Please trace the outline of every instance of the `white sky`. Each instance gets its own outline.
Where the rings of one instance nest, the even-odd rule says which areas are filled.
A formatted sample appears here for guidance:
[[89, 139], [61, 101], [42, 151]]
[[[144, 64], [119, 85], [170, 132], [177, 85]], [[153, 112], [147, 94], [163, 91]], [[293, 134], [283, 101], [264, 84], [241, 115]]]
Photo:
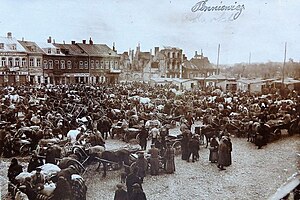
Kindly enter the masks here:
[[292, 58], [296, 61], [300, 61], [300, 0], [222, 0], [208, 0], [207, 6], [222, 5], [244, 4], [245, 8], [237, 20], [233, 21], [227, 20], [233, 12], [224, 12], [225, 20], [219, 21], [215, 19], [221, 16], [223, 12], [192, 12], [191, 9], [199, 0], [96, 0], [0, 0], [0, 35], [5, 37], [7, 32], [12, 32], [14, 37], [37, 42], [45, 42], [50, 35], [58, 43], [70, 43], [71, 39], [80, 42], [84, 39], [88, 40], [90, 36], [95, 43], [105, 43], [111, 46], [114, 41], [119, 53], [135, 48], [140, 42], [142, 51], [149, 51], [156, 46], [175, 46], [183, 49], [187, 56], [191, 58], [195, 51], [203, 51], [204, 55], [209, 57], [211, 62], [216, 63], [218, 43], [221, 45], [220, 64], [230, 64], [238, 62], [248, 62], [251, 51], [251, 62], [283, 61], [284, 53], [284, 43], [287, 42], [287, 58]]

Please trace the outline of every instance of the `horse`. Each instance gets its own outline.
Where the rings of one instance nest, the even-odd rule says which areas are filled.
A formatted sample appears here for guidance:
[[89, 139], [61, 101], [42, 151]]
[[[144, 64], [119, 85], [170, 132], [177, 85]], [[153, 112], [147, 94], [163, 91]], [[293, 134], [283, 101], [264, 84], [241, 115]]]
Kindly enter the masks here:
[[211, 125], [204, 125], [206, 126], [202, 126], [200, 133], [200, 137], [201, 137], [205, 136], [206, 140], [206, 149], [208, 146], [208, 144], [213, 136], [216, 135], [214, 136], [219, 136], [219, 131], [220, 131], [218, 127], [214, 127]]
[[130, 151], [129, 151], [125, 149], [119, 149], [121, 150], [111, 151], [103, 151], [99, 159], [99, 164], [97, 169], [98, 171], [102, 162], [103, 166], [103, 177], [106, 177], [107, 168], [107, 164], [109, 163], [118, 164], [118, 168], [120, 168], [124, 165], [126, 165], [128, 168], [130, 165]]

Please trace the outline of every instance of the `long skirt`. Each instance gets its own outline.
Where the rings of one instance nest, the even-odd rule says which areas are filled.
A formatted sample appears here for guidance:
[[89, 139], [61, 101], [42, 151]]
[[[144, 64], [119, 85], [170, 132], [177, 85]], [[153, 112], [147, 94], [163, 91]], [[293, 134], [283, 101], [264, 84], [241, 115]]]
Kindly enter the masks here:
[[170, 173], [168, 174], [174, 173], [175, 169], [175, 164], [174, 159], [168, 159], [170, 160], [166, 160], [166, 173]]
[[217, 162], [218, 160], [218, 150], [216, 149], [210, 149], [209, 160], [211, 162]]

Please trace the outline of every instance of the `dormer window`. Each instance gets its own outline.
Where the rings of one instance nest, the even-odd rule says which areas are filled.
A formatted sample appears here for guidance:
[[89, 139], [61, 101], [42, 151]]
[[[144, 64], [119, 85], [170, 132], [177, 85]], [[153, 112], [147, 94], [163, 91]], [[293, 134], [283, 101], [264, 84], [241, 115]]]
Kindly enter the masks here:
[[17, 48], [16, 49], [16, 44], [12, 44], [11, 48], [12, 50], [16, 50]]
[[56, 49], [56, 54], [60, 54], [60, 49]]
[[4, 49], [4, 43], [0, 43], [0, 49]]
[[47, 48], [49, 49], [47, 50], [48, 54], [51, 54], [51, 48]]

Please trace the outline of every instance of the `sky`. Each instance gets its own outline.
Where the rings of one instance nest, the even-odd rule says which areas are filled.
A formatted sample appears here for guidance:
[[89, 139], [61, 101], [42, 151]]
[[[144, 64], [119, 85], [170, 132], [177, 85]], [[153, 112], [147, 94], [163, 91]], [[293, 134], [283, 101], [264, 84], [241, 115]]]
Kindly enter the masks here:
[[[287, 45], [287, 59], [292, 57], [295, 61], [300, 62], [300, 11], [300, 0], [208, 0], [204, 1], [198, 0], [81, 0], [0, 0], [0, 36], [6, 36], [7, 32], [12, 32], [14, 38], [38, 42], [45, 42], [50, 35], [58, 43], [69, 43], [73, 40], [80, 42], [91, 37], [94, 43], [106, 44], [111, 47], [114, 42], [119, 53], [133, 49], [140, 43], [141, 51], [149, 51], [157, 46], [161, 48], [168, 46], [182, 48], [188, 59], [193, 58], [195, 51], [202, 52], [213, 63], [217, 63], [218, 53], [218, 45], [220, 44], [219, 64], [231, 64], [244, 62], [248, 63], [250, 58], [250, 63], [271, 61], [278, 62], [283, 62], [285, 41]], [[231, 5], [235, 8], [243, 8], [242, 10], [210, 11], [202, 9], [214, 6], [222, 7]], [[231, 18], [235, 13], [241, 13], [236, 19]]]

